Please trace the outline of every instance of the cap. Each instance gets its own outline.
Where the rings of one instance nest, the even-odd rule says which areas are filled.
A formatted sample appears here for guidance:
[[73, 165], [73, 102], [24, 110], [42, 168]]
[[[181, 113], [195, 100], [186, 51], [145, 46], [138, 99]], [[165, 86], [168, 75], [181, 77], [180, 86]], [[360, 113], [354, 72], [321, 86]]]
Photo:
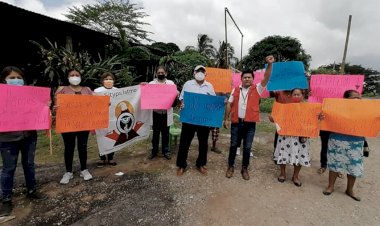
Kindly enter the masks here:
[[204, 66], [202, 65], [197, 65], [194, 70], [195, 71], [196, 71], [200, 69], [206, 70]]

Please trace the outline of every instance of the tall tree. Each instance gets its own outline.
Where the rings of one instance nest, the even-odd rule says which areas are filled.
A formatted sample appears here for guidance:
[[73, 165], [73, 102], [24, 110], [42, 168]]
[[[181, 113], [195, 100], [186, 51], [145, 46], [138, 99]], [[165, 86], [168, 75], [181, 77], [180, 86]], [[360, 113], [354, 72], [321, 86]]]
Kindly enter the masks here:
[[212, 43], [213, 40], [206, 34], [199, 34], [197, 40], [197, 48], [199, 53], [205, 56], [209, 59], [214, 59], [216, 54], [216, 50]]
[[87, 4], [82, 7], [75, 7], [69, 8], [69, 12], [65, 16], [72, 22], [79, 25], [117, 37], [125, 43], [128, 41], [139, 42], [143, 40], [152, 41], [148, 37], [150, 32], [143, 30], [141, 26], [148, 25], [148, 23], [143, 22], [142, 19], [148, 16], [143, 10], [143, 8], [136, 5], [127, 0], [100, 0], [94, 4]]
[[225, 41], [219, 41], [219, 47], [217, 53], [216, 51], [215, 65], [216, 67], [221, 68], [228, 68], [228, 66], [226, 60], [226, 50], [228, 50], [228, 62], [233, 63], [233, 64], [237, 62], [237, 58], [235, 57], [234, 56], [234, 49], [228, 42], [226, 46], [226, 44]]
[[274, 55], [277, 61], [291, 61], [293, 60], [302, 61], [307, 69], [311, 60], [311, 56], [303, 49], [301, 44], [299, 40], [288, 36], [284, 37], [280, 36], [269, 36], [253, 45], [249, 50], [249, 54], [243, 58], [242, 64], [243, 64], [245, 68], [254, 69], [254, 70], [263, 68], [265, 64], [265, 57], [268, 55]]

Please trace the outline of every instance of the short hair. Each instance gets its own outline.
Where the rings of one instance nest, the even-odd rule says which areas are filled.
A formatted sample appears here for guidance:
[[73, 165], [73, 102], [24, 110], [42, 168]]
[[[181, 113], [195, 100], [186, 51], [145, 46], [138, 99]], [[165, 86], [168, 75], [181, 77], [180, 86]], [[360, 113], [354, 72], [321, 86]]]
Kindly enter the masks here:
[[5, 78], [13, 71], [17, 73], [22, 76], [22, 77], [25, 83], [25, 78], [24, 74], [21, 69], [17, 68], [19, 67], [12, 66], [8, 66], [6, 67], [2, 70], [2, 71], [0, 75], [0, 83], [5, 83]]
[[104, 79], [107, 78], [109, 76], [114, 80], [115, 80], [115, 76], [111, 73], [110, 72], [106, 72], [104, 73], [100, 76], [101, 80], [102, 81], [106, 80]]
[[346, 98], [350, 98], [351, 97], [353, 93], [355, 93], [359, 94], [359, 92], [355, 90], [346, 90], [344, 93], [343, 97]]
[[241, 77], [242, 78], [244, 74], [251, 74], [254, 79], [254, 74], [252, 70], [244, 70], [243, 72], [242, 70]]

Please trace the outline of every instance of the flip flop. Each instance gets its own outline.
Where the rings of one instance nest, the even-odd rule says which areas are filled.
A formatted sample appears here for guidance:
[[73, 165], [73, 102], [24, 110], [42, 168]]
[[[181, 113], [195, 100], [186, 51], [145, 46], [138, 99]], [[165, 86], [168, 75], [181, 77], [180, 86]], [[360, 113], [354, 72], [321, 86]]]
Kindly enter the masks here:
[[283, 183], [285, 182], [286, 178], [281, 178], [279, 177], [277, 178], [278, 182]]
[[323, 194], [327, 196], [331, 195], [333, 192], [331, 192], [323, 191]]
[[354, 196], [350, 194], [346, 191], [346, 193], [345, 191], [346, 195], [350, 197], [356, 201], [361, 201], [361, 198], [359, 197]]
[[293, 181], [294, 185], [298, 187], [301, 187], [302, 186], [302, 182], [297, 182]]

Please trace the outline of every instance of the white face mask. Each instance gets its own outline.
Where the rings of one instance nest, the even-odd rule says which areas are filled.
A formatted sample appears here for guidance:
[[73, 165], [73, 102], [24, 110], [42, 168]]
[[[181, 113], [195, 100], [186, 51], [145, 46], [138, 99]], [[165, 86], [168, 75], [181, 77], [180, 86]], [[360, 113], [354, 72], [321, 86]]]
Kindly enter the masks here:
[[71, 85], [75, 85], [75, 86], [80, 84], [81, 80], [81, 77], [80, 77], [72, 76], [74, 77], [69, 77], [69, 82]]
[[203, 81], [205, 78], [205, 73], [201, 72], [197, 72], [195, 75], [195, 79], [198, 81]]

